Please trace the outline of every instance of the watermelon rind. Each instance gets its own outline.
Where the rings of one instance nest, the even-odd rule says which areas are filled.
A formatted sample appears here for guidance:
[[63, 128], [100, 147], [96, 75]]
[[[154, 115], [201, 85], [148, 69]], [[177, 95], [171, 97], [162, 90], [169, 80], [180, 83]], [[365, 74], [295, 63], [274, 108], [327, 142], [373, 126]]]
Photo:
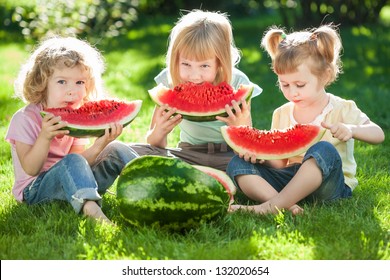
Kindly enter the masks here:
[[[177, 107], [176, 114], [182, 115], [183, 119], [196, 122], [216, 121], [216, 116], [227, 117], [228, 115], [225, 108], [226, 104], [221, 104], [220, 109], [215, 111], [201, 112], [196, 110], [192, 111], [187, 111], [181, 110]], [[168, 105], [168, 106], [171, 104], [165, 104], [160, 101], [159, 97], [167, 91], [171, 89], [160, 83], [155, 87], [148, 91], [151, 98], [157, 106]], [[236, 91], [243, 90], [246, 92], [240, 99], [241, 100], [236, 100], [241, 108], [241, 101], [243, 98], [248, 102], [251, 98], [253, 92], [254, 86], [252, 85], [243, 85], [242, 83]], [[230, 107], [234, 113], [234, 108], [231, 106]], [[229, 105], [231, 105], [232, 99]]]
[[[256, 159], [267, 160], [286, 159], [303, 154], [305, 152], [314, 144], [321, 140], [326, 130], [319, 126], [308, 124], [297, 124], [297, 125], [289, 127], [285, 129], [266, 131], [247, 126], [225, 126], [221, 127], [221, 133], [227, 144], [238, 154], [244, 154], [255, 155]], [[240, 137], [235, 137], [235, 139], [230, 135], [235, 133], [240, 133]], [[251, 129], [251, 133], [246, 133], [247, 129]], [[295, 136], [293, 140], [292, 136], [293, 132]]]
[[230, 201], [233, 202], [234, 200], [234, 196], [236, 193], [237, 189], [235, 185], [231, 179], [226, 173], [226, 172], [213, 168], [207, 166], [197, 165], [193, 165], [195, 168], [203, 172], [219, 181], [225, 188], [230, 197]]
[[159, 156], [147, 155], [135, 159], [128, 163], [122, 171], [118, 179], [117, 186], [117, 196], [118, 204], [121, 216], [130, 224], [136, 226], [148, 226], [171, 230], [183, 230], [193, 228], [222, 216], [227, 212], [230, 198], [222, 184], [212, 177], [197, 169], [191, 165], [179, 159], [175, 158]]
[[[60, 130], [68, 130], [69, 134], [67, 135], [77, 138], [82, 138], [99, 137], [105, 134], [105, 129], [110, 128], [110, 124], [112, 121], [108, 119], [105, 124], [97, 125], [85, 125], [73, 124], [68, 122], [68, 125]], [[128, 125], [135, 119], [139, 112], [142, 106], [142, 100], [136, 100], [128, 102], [136, 105], [134, 110], [130, 113], [117, 122], [123, 125], [123, 127]], [[48, 113], [44, 111], [39, 112], [43, 118], [44, 116]]]

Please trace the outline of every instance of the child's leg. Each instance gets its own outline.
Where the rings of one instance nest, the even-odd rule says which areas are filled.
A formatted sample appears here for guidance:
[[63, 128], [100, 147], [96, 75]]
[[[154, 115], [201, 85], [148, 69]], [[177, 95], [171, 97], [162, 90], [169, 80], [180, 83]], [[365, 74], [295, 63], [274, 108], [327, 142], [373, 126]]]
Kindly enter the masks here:
[[291, 207], [299, 201], [309, 196], [314, 196], [315, 199], [323, 201], [335, 199], [341, 197], [346, 187], [344, 183], [344, 178], [342, 170], [342, 165], [340, 157], [336, 149], [329, 142], [319, 142], [308, 150], [305, 156], [304, 161], [296, 174], [280, 193], [264, 203], [259, 205], [245, 207], [245, 209], [254, 211], [261, 214], [270, 213], [277, 213], [278, 209], [287, 209]]
[[[255, 165], [235, 156], [228, 165], [227, 172], [229, 176], [233, 179], [246, 196], [255, 201], [262, 202], [267, 201], [276, 195], [289, 182], [296, 172], [300, 165], [295, 165], [282, 169], [275, 169], [255, 163]], [[297, 214], [303, 210], [297, 205], [293, 205], [290, 210], [296, 214]], [[230, 210], [234, 210], [241, 207], [239, 205], [232, 205]]]
[[97, 191], [97, 185], [95, 179], [88, 163], [85, 158], [78, 154], [70, 154], [66, 156], [47, 171], [43, 173], [29, 186], [24, 191], [24, 200], [29, 204], [34, 204], [52, 201], [53, 200], [63, 200], [69, 202], [77, 214], [81, 211], [86, 201], [100, 202], [101, 198]]
[[[261, 177], [257, 175], [240, 175], [235, 178], [242, 191], [251, 199], [260, 202], [264, 202], [269, 200], [276, 196], [278, 193], [266, 180]], [[303, 212], [302, 208], [296, 204], [295, 204], [288, 208], [294, 215], [299, 214]], [[232, 205], [231, 210], [236, 210], [242, 207], [239, 205]]]
[[127, 145], [123, 143], [118, 141], [114, 141], [109, 144], [99, 155], [94, 163], [91, 168], [95, 178], [98, 185], [98, 193], [105, 193], [107, 189], [111, 186], [121, 172], [125, 165], [133, 159], [139, 156], [134, 150]]
[[234, 155], [234, 153], [230, 147], [223, 143], [221, 144], [217, 144], [213, 143], [194, 145], [184, 142], [180, 142], [178, 145], [179, 149], [169, 149], [170, 153], [188, 163], [193, 165], [197, 165], [208, 166], [222, 171], [226, 171], [227, 166], [229, 162]]
[[247, 196], [251, 199], [255, 201], [263, 202], [269, 200], [279, 193], [263, 178], [258, 175], [237, 175], [235, 179], [240, 188], [245, 194]]

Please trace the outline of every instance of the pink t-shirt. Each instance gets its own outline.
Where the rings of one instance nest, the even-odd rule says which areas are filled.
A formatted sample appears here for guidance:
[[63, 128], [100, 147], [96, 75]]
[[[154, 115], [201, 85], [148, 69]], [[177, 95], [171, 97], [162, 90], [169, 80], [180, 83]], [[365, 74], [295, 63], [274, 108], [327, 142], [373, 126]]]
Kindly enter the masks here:
[[[15, 180], [12, 191], [13, 194], [18, 201], [23, 201], [23, 191], [26, 186], [38, 176], [31, 176], [25, 173], [21, 165], [16, 152], [15, 143], [17, 141], [30, 145], [34, 144], [41, 130], [42, 122], [42, 118], [40, 114], [42, 107], [41, 105], [29, 104], [16, 112], [12, 118], [5, 138], [11, 145], [11, 151], [13, 162]], [[73, 145], [86, 145], [89, 143], [89, 139], [80, 139], [67, 136], [60, 138], [54, 138], [51, 143], [47, 159], [42, 168], [41, 172], [48, 170], [52, 166], [61, 159], [68, 154]]]

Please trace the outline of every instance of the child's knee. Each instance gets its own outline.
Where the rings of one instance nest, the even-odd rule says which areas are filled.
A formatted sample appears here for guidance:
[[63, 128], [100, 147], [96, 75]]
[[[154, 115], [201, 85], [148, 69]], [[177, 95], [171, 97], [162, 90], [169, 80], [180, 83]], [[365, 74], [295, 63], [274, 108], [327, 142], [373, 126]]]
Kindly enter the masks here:
[[337, 172], [342, 170], [342, 163], [341, 158], [338, 152], [334, 146], [330, 143], [325, 141], [320, 141], [312, 146], [306, 153], [304, 157], [303, 162], [304, 162], [311, 158], [314, 158], [324, 177], [329, 176], [332, 172], [337, 171]]
[[119, 158], [122, 162], [126, 164], [128, 162], [137, 157], [139, 157], [138, 153], [128, 145], [122, 142], [118, 141], [114, 141], [107, 145], [108, 146], [104, 149], [103, 153], [107, 155], [108, 156], [112, 156], [113, 154], [115, 158]]
[[82, 155], [74, 153], [72, 153], [67, 155], [61, 160], [68, 166], [72, 166], [72, 167], [76, 166], [82, 170], [81, 168], [88, 165], [89, 166], [88, 162]]

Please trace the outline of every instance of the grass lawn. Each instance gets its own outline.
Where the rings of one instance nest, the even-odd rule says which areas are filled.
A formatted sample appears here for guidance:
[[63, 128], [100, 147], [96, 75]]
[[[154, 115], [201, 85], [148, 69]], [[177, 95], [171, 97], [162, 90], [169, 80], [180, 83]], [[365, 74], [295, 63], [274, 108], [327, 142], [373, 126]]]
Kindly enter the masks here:
[[[390, 97], [390, 47], [390, 34], [385, 27], [377, 26], [361, 27], [341, 27], [344, 49], [343, 60], [345, 72], [328, 91], [345, 98], [354, 99], [359, 107], [375, 122], [382, 126], [386, 133], [386, 142], [377, 146], [356, 142], [357, 175], [360, 183], [354, 192], [352, 198], [329, 205], [303, 205], [306, 214], [294, 218], [287, 212], [262, 217], [247, 213], [228, 214], [212, 223], [206, 224], [186, 233], [171, 233], [146, 227], [134, 228], [125, 222], [118, 211], [115, 195], [105, 194], [103, 208], [108, 217], [118, 224], [116, 228], [99, 224], [74, 213], [68, 204], [59, 202], [31, 207], [16, 202], [12, 196], [13, 172], [9, 144], [2, 140], [0, 144], [0, 259], [5, 260], [15, 259], [106, 260], [130, 259], [135, 260], [230, 260], [390, 260], [390, 177], [389, 173], [390, 141], [390, 117], [388, 101]], [[102, 50], [107, 62], [107, 70], [104, 77], [107, 87], [112, 94], [120, 98], [141, 99], [145, 102], [138, 117], [120, 138], [127, 142], [143, 142], [149, 123], [153, 105], [146, 91], [154, 85], [153, 77], [163, 68], [169, 31], [175, 19], [141, 21], [127, 36], [101, 43], [97, 47]], [[258, 83], [264, 90], [261, 96], [255, 98], [252, 104], [254, 127], [269, 129], [273, 109], [286, 101], [275, 85], [276, 77], [269, 68], [270, 59], [259, 47], [261, 37], [267, 26], [273, 23], [271, 19], [250, 19], [232, 19], [237, 46], [242, 50], [243, 57], [239, 66], [253, 82]], [[29, 56], [24, 44], [4, 42], [0, 44], [0, 134], [3, 140], [11, 115], [24, 104], [12, 98], [12, 84], [21, 64]], [[169, 138], [170, 146], [175, 145], [179, 137], [176, 129]], [[111, 190], [115, 192], [115, 184]]]

